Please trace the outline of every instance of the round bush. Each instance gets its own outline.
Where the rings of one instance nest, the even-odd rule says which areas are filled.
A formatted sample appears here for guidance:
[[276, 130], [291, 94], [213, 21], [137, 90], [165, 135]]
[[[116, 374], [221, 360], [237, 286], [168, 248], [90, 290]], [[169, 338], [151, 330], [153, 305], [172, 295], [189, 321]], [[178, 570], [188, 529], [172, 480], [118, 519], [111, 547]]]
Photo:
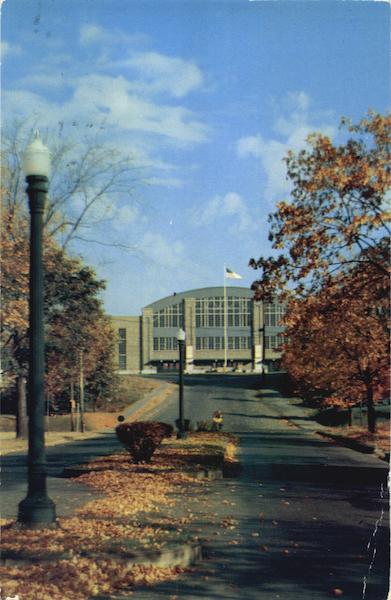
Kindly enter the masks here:
[[165, 437], [170, 437], [173, 432], [173, 426], [160, 422], [150, 422], [122, 423], [116, 427], [116, 433], [119, 440], [127, 450], [131, 456], [133, 462], [137, 464], [144, 462], [150, 462], [152, 455]]

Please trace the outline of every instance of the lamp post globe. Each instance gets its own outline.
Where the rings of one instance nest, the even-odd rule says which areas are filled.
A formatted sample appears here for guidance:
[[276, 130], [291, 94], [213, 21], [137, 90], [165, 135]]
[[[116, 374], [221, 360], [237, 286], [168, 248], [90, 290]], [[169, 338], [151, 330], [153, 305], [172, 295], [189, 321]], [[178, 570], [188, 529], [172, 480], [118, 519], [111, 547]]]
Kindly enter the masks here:
[[50, 175], [51, 166], [50, 151], [43, 143], [39, 135], [38, 129], [34, 134], [34, 139], [27, 147], [24, 152], [22, 158], [22, 168], [26, 177], [33, 176], [39, 176], [48, 178]]
[[48, 186], [48, 177], [50, 173], [50, 154], [36, 131], [34, 141], [26, 148], [22, 162], [24, 171], [26, 176], [30, 215], [30, 268], [29, 291], [29, 372], [28, 385], [29, 429], [28, 452], [28, 489], [26, 498], [19, 503], [18, 518], [18, 525], [27, 528], [38, 528], [54, 526], [56, 520], [55, 505], [47, 494], [46, 475], [46, 460], [44, 432], [44, 298], [43, 249], [43, 217]]
[[184, 349], [186, 334], [184, 330], [180, 328], [177, 334], [177, 338], [179, 349], [179, 409], [178, 430], [177, 437], [178, 439], [186, 437], [185, 427], [184, 420], [184, 387], [183, 383], [184, 365]]

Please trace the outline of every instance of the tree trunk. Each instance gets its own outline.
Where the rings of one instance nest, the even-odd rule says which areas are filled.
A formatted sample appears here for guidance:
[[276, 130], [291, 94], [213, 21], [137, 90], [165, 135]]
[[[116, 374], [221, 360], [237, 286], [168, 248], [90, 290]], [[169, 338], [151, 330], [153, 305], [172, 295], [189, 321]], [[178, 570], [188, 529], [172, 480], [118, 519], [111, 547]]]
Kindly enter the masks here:
[[376, 414], [374, 406], [373, 397], [373, 390], [372, 385], [369, 384], [367, 387], [367, 406], [368, 426], [368, 430], [371, 434], [376, 432]]
[[83, 353], [84, 352], [80, 351], [79, 358], [80, 362], [79, 363], [80, 372], [79, 370], [79, 395], [80, 417], [80, 430], [83, 434], [85, 431], [84, 408], [84, 372]]
[[17, 410], [16, 433], [16, 437], [20, 439], [28, 439], [28, 417], [27, 412], [26, 389], [26, 378], [23, 376], [19, 376], [17, 380]]
[[70, 422], [71, 432], [72, 432], [76, 431], [75, 422], [75, 407], [74, 388], [74, 384], [73, 380], [71, 380], [70, 387]]

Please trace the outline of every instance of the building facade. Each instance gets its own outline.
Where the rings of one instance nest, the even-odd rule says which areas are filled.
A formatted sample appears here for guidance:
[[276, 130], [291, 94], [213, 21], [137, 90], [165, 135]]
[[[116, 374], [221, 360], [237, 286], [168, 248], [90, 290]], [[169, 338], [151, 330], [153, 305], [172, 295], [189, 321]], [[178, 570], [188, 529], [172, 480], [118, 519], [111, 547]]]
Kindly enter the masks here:
[[280, 323], [284, 307], [280, 304], [267, 304], [253, 301], [253, 292], [246, 287], [226, 286], [226, 307], [223, 286], [197, 289], [175, 294], [159, 300], [145, 307], [140, 317], [131, 316], [111, 317], [113, 327], [118, 337], [117, 365], [120, 373], [135, 373], [157, 371], [178, 368], [178, 356], [177, 335], [179, 327], [186, 331], [185, 347], [186, 367], [187, 372], [219, 369], [225, 366], [225, 361], [229, 370], [241, 370], [257, 372], [277, 370], [281, 354], [278, 349], [283, 340], [283, 328]]

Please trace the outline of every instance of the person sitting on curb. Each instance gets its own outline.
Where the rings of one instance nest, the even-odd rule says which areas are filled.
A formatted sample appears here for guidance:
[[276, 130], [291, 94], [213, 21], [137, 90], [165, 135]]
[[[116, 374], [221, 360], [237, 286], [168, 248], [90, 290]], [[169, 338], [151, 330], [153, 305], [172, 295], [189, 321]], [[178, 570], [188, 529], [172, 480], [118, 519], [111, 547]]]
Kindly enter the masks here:
[[223, 421], [223, 416], [221, 412], [216, 410], [213, 414], [212, 423], [212, 431], [218, 431], [222, 429]]

